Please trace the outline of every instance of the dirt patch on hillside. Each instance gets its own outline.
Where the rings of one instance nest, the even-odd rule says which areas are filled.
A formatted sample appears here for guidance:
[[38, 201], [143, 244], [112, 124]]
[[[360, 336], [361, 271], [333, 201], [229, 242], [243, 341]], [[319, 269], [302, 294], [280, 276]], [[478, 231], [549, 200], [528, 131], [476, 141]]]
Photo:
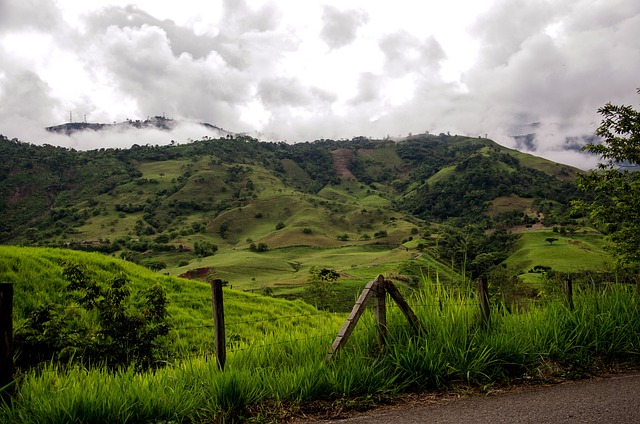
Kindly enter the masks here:
[[350, 149], [338, 149], [333, 151], [332, 152], [333, 162], [334, 168], [336, 172], [340, 179], [345, 180], [356, 179], [355, 177], [348, 168], [349, 163], [353, 159], [354, 155], [354, 151]]
[[209, 272], [213, 270], [213, 268], [207, 267], [203, 267], [201, 268], [193, 269], [179, 275], [180, 278], [182, 278], [200, 280], [205, 280], [207, 275], [209, 274]]

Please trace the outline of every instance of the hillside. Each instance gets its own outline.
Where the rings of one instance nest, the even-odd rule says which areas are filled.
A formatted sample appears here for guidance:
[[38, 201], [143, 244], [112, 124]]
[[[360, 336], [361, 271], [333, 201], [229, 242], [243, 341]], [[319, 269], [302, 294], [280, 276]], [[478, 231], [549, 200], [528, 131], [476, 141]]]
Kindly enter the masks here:
[[[516, 238], [508, 234], [512, 229], [536, 224], [550, 226], [577, 225], [576, 217], [570, 216], [570, 200], [578, 196], [573, 180], [578, 170], [502, 147], [488, 139], [423, 134], [398, 141], [357, 138], [350, 140], [324, 140], [294, 144], [261, 142], [245, 135], [195, 141], [189, 144], [78, 151], [50, 146], [37, 146], [0, 137], [0, 154], [4, 159], [0, 171], [0, 243], [61, 247], [111, 254], [175, 276], [201, 267], [245, 290], [271, 290], [280, 295], [299, 296], [310, 266], [333, 267], [341, 273], [341, 281], [364, 282], [381, 272], [402, 274], [411, 281], [418, 281], [423, 272], [438, 269], [445, 280], [469, 273], [471, 277], [507, 258]], [[352, 292], [344, 293], [345, 299], [353, 298]]]
[[[63, 276], [63, 270], [67, 263], [83, 265], [98, 282], [107, 282], [115, 276], [125, 276], [136, 299], [147, 288], [157, 283], [163, 287], [168, 297], [169, 322], [172, 330], [169, 336], [169, 342], [173, 355], [212, 349], [213, 341], [210, 329], [213, 323], [210, 285], [203, 282], [162, 275], [129, 262], [95, 253], [79, 252], [66, 249], [18, 247], [0, 246], [0, 281], [14, 284], [14, 316], [15, 326], [18, 332], [29, 316], [49, 305], [61, 306], [72, 317], [78, 304], [66, 303], [65, 296], [69, 282]], [[338, 328], [341, 320], [335, 316], [319, 314], [317, 309], [303, 302], [269, 298], [237, 290], [224, 289], [225, 313], [230, 341], [253, 341], [257, 336], [256, 328], [250, 322], [261, 320], [262, 334], [277, 331], [284, 331], [292, 324], [291, 320], [278, 320], [282, 317], [313, 315], [315, 321], [295, 320], [296, 325], [303, 331], [313, 332], [320, 323]]]

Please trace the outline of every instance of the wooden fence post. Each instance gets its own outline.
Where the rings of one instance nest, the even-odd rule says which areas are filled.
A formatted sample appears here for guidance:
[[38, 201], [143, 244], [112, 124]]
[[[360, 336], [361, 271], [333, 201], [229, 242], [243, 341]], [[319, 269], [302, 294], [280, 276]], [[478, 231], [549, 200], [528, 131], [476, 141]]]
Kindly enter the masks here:
[[483, 325], [485, 325], [489, 322], [490, 316], [489, 298], [488, 291], [488, 281], [486, 276], [482, 276], [478, 281], [477, 285], [481, 311], [481, 320]]
[[226, 360], [226, 346], [225, 335], [224, 312], [223, 302], [222, 281], [223, 280], [218, 279], [211, 281], [213, 310], [214, 323], [215, 345], [215, 350], [218, 366], [223, 371]]
[[396, 303], [409, 322], [416, 332], [420, 332], [425, 335], [427, 332], [425, 328], [419, 320], [415, 314], [401, 294], [395, 285], [389, 280], [385, 280], [385, 284], [386, 290], [390, 296]]
[[563, 287], [565, 295], [566, 300], [566, 304], [572, 312], [574, 309], [573, 296], [573, 292], [572, 281], [570, 277], [567, 277], [563, 282]]
[[353, 331], [360, 317], [364, 311], [367, 303], [370, 298], [375, 292], [378, 285], [382, 285], [384, 281], [384, 277], [380, 274], [377, 278], [369, 282], [365, 287], [356, 302], [349, 316], [343, 325], [334, 341], [326, 358], [327, 362], [331, 360], [335, 353], [337, 353], [346, 343], [349, 337]]
[[1, 390], [12, 383], [14, 374], [13, 351], [13, 284], [9, 283], [1, 283], [0, 286], [0, 394], [3, 400], [9, 391]]
[[328, 363], [333, 357], [345, 344], [352, 332], [365, 309], [367, 303], [372, 296], [375, 296], [376, 300], [374, 311], [376, 323], [379, 346], [381, 350], [385, 348], [387, 329], [386, 302], [386, 294], [389, 293], [390, 297], [396, 302], [402, 312], [416, 331], [421, 331], [426, 335], [426, 331], [395, 285], [390, 280], [386, 280], [380, 274], [377, 278], [371, 281], [366, 285], [355, 304], [349, 317], [348, 317], [333, 343], [326, 359]]
[[386, 294], [385, 281], [382, 279], [375, 289], [375, 318], [377, 330], [378, 342], [380, 351], [384, 350], [387, 330], [386, 301]]

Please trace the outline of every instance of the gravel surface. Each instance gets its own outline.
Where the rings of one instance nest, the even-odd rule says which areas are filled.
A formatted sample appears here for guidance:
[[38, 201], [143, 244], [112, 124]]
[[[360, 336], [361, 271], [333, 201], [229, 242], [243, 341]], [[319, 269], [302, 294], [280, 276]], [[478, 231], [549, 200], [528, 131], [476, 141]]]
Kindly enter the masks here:
[[383, 408], [337, 420], [301, 420], [296, 422], [300, 424], [321, 423], [361, 423], [384, 424], [435, 423], [441, 424], [452, 423], [483, 423], [499, 424], [534, 423], [588, 423], [627, 424], [640, 423], [640, 373], [629, 374], [563, 383], [550, 386], [536, 386], [501, 392], [480, 396], [467, 396], [456, 398], [446, 398], [438, 400], [428, 399], [408, 405]]

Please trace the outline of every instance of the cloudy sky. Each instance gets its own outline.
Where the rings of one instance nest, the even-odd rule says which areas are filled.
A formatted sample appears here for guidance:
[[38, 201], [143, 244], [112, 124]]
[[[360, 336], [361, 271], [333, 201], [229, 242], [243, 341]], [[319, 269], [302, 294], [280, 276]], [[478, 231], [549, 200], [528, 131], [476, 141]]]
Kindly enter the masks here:
[[190, 122], [204, 121], [234, 132], [259, 132], [263, 138], [293, 142], [329, 138], [404, 136], [428, 131], [488, 137], [509, 147], [517, 147], [513, 136], [536, 132], [535, 142], [522, 147], [554, 160], [586, 167], [584, 156], [566, 148], [576, 143], [572, 138], [592, 135], [600, 120], [596, 110], [607, 102], [638, 106], [640, 81], [640, 0], [399, 0], [380, 2], [365, 0], [183, 0], [176, 2], [145, 0], [0, 0], [0, 133], [26, 141], [87, 148], [180, 141], [205, 135], [194, 125], [184, 125], [175, 134], [147, 133], [65, 137], [48, 134], [42, 128], [72, 120], [105, 123], [161, 115]]

